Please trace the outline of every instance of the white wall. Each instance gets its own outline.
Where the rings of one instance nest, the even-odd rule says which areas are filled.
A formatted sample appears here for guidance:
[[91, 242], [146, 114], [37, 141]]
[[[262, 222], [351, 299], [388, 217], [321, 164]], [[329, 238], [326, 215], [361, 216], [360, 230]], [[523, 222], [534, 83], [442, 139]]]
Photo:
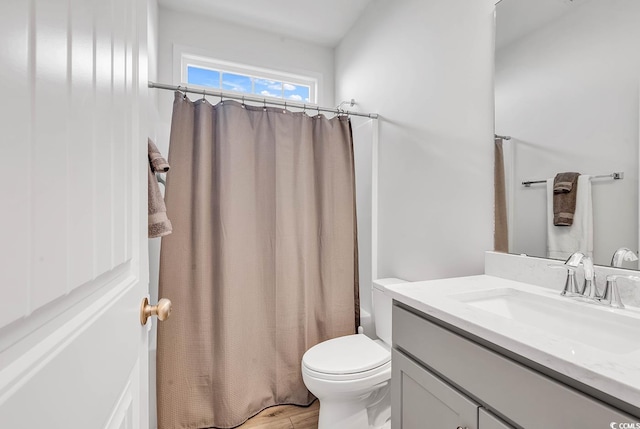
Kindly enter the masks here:
[[[484, 251], [493, 248], [493, 20], [494, 0], [401, 0], [393, 2], [374, 0], [361, 18], [336, 49], [336, 100], [356, 98], [360, 111], [380, 112], [379, 133], [379, 208], [378, 277], [397, 277], [409, 280], [419, 280], [483, 273]], [[356, 165], [372, 155], [357, 150]]]
[[600, 0], [588, 2], [541, 29], [504, 47], [497, 53], [496, 70], [496, 129], [499, 134], [511, 135], [514, 155], [514, 182], [512, 190], [514, 195], [513, 252], [546, 256], [546, 196], [543, 184], [526, 188], [520, 185], [521, 181], [551, 178], [559, 171], [576, 171], [586, 174], [606, 174], [623, 170], [625, 174], [624, 181], [597, 180], [592, 181], [594, 216], [594, 260], [600, 264], [608, 264], [614, 251], [623, 245], [638, 250], [638, 85], [640, 77], [640, 57], [636, 46], [640, 37], [640, 2], [633, 0]]

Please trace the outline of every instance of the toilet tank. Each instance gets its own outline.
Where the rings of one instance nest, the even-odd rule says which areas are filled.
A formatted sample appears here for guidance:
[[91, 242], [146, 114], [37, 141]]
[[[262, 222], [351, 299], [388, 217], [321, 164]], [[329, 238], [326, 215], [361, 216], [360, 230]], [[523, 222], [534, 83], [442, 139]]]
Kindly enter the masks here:
[[375, 324], [376, 335], [384, 342], [391, 347], [392, 343], [391, 337], [392, 329], [392, 300], [389, 296], [385, 295], [385, 286], [407, 282], [396, 278], [377, 279], [373, 281], [372, 292], [373, 311]]

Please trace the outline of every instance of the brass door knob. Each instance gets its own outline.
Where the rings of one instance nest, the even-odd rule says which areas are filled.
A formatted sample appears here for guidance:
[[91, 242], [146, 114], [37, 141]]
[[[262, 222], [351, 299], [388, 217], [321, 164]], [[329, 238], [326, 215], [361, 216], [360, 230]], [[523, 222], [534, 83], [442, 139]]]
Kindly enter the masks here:
[[140, 321], [142, 325], [146, 324], [149, 317], [153, 316], [157, 316], [159, 321], [163, 321], [167, 319], [170, 315], [172, 307], [172, 304], [170, 300], [165, 298], [159, 300], [157, 305], [150, 305], [147, 297], [142, 300], [140, 311]]

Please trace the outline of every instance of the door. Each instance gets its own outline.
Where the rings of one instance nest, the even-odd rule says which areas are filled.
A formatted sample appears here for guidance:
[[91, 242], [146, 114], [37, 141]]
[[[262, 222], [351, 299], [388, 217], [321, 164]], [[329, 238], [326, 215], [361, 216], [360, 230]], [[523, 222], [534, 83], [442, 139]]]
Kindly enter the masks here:
[[478, 405], [430, 372], [413, 361], [397, 350], [393, 348], [392, 353], [392, 427], [400, 429], [430, 429], [455, 428], [478, 429]]
[[3, 161], [0, 170], [0, 423], [0, 428], [21, 429], [48, 428], [57, 429], [148, 428], [148, 380], [147, 329], [139, 321], [140, 302], [148, 291], [146, 228], [146, 88], [147, 73], [146, 42], [146, 2], [141, 0], [1, 0], [0, 7], [0, 139]]

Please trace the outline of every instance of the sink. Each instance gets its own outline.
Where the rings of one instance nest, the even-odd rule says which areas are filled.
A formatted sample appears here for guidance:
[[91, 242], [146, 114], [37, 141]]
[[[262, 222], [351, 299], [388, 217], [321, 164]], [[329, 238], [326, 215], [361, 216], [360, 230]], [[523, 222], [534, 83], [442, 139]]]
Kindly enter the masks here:
[[550, 297], [511, 288], [492, 289], [448, 295], [452, 299], [470, 306], [515, 322], [527, 325], [557, 337], [561, 337], [616, 354], [626, 354], [640, 350], [640, 318], [625, 315], [594, 304], [580, 301], [576, 299]]

